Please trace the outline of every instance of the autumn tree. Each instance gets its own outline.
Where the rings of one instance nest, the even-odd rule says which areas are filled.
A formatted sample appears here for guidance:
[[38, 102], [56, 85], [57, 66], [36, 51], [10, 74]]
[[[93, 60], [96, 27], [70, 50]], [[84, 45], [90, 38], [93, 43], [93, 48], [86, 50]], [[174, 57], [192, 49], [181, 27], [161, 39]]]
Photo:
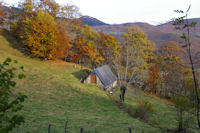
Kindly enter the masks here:
[[57, 19], [56, 26], [57, 30], [56, 35], [56, 40], [55, 40], [57, 44], [56, 43], [56, 47], [55, 58], [59, 59], [63, 59], [67, 57], [69, 55], [70, 51], [69, 37], [66, 29], [67, 26], [65, 25], [67, 25], [65, 21], [60, 20], [58, 21]]
[[43, 12], [48, 12], [48, 14], [49, 14], [55, 18], [58, 14], [59, 16], [60, 8], [60, 7], [58, 3], [57, 4], [55, 0], [40, 0], [39, 5], [38, 9], [39, 7], [39, 9], [45, 11]]
[[184, 72], [185, 68], [183, 64], [184, 64], [183, 56], [185, 52], [181, 47], [179, 47], [178, 43], [171, 41], [163, 44], [158, 51], [157, 64], [157, 65], [159, 68], [162, 75], [162, 83], [160, 84], [164, 84], [164, 87], [160, 90], [165, 93], [165, 96], [172, 96], [177, 92], [179, 92], [183, 90], [184, 88], [183, 84], [184, 80]]
[[65, 25], [66, 23], [66, 30], [68, 34], [69, 43], [72, 44], [74, 43], [75, 39], [79, 37], [82, 34], [83, 30], [83, 25], [84, 25], [82, 21], [78, 19], [81, 15], [81, 14], [78, 7], [74, 5], [66, 4], [68, 5], [61, 5], [60, 8], [59, 18], [60, 18], [66, 22]]
[[121, 45], [116, 49], [118, 49], [114, 54], [114, 58], [113, 62], [115, 66], [116, 72], [118, 77], [118, 81], [120, 88], [121, 92], [120, 97], [120, 106], [122, 107], [124, 104], [124, 99], [126, 91], [127, 88], [130, 83], [134, 84], [136, 86], [141, 87], [144, 83], [147, 77], [148, 69], [149, 66], [148, 61], [153, 57], [155, 44], [151, 42], [147, 39], [147, 34], [142, 31], [137, 27], [128, 27], [126, 32], [123, 36], [123, 41]]
[[95, 33], [97, 32], [92, 31], [91, 27], [87, 26], [89, 25], [84, 25], [83, 28], [80, 28], [80, 33], [77, 35], [73, 41], [73, 45], [71, 49], [72, 49], [72, 58], [73, 60], [81, 63], [82, 64], [91, 64], [92, 69], [93, 68], [97, 67], [95, 66], [100, 63], [104, 60], [95, 47], [95, 39], [97, 34]]
[[171, 57], [176, 56], [178, 58], [183, 58], [185, 54], [185, 50], [184, 49], [180, 47], [178, 43], [174, 41], [168, 41], [170, 42], [165, 42], [160, 48], [158, 52], [159, 57], [160, 56], [167, 57]]
[[194, 84], [192, 76], [192, 70], [188, 67], [187, 66], [184, 70], [184, 82], [185, 90], [184, 90], [186, 94], [186, 91], [189, 91], [193, 93], [192, 95], [194, 96], [195, 87]]
[[69, 53], [69, 40], [67, 26], [68, 25], [66, 20], [65, 19], [61, 19], [57, 17], [60, 13], [60, 6], [53, 0], [43, 0], [39, 1], [29, 0], [25, 0], [24, 2], [20, 3], [19, 7], [23, 10], [23, 12], [19, 12], [17, 16], [16, 22], [13, 22], [11, 28], [12, 28], [12, 32], [22, 43], [21, 42], [22, 46], [26, 51], [25, 52], [32, 55], [32, 56], [39, 57], [45, 59], [54, 59], [56, 58], [63, 59], [67, 57]]
[[106, 64], [112, 65], [110, 64], [112, 64], [113, 56], [109, 56], [112, 55], [114, 55], [112, 54], [116, 51], [119, 44], [118, 40], [112, 35], [107, 35], [102, 32], [99, 32], [97, 38], [97, 40], [95, 42], [95, 46], [97, 50], [104, 59], [103, 63]]
[[20, 36], [24, 45], [27, 46], [28, 49], [31, 54], [31, 55], [45, 59], [53, 59], [55, 56], [57, 43], [56, 42], [57, 37], [56, 36], [57, 32], [56, 24], [53, 17], [47, 12], [43, 12], [42, 10], [39, 10], [37, 14], [29, 19], [26, 20], [25, 29], [24, 31], [20, 31], [22, 32]]
[[60, 7], [60, 11], [59, 16], [60, 17], [64, 18], [68, 20], [73, 20], [71, 21], [72, 23], [74, 18], [75, 19], [80, 18], [81, 14], [78, 7], [74, 5], [66, 4], [68, 5], [64, 5]]
[[56, 58], [65, 59], [71, 59], [76, 62], [83, 64], [89, 64], [89, 66], [95, 67], [99, 64], [104, 60], [102, 56], [99, 52], [95, 45], [97, 38], [98, 34], [96, 32], [92, 31], [91, 27], [82, 24], [77, 18], [81, 15], [77, 6], [71, 5], [67, 5], [61, 6], [53, 0], [42, 0], [38, 1], [30, 0], [25, 0], [20, 6], [24, 11], [20, 14], [17, 22], [12, 23], [12, 31], [19, 39], [30, 55], [38, 57], [45, 59], [52, 59]]
[[[194, 85], [192, 81], [192, 75], [191, 70], [187, 65], [185, 57], [185, 50], [181, 47], [180, 47], [178, 43], [171, 41], [163, 44], [158, 51], [157, 64], [159, 66], [162, 76], [162, 84], [164, 84], [164, 86], [162, 89], [163, 92], [165, 92], [165, 96], [169, 97], [172, 101], [174, 104], [176, 108], [178, 121], [178, 131], [181, 132], [185, 132], [189, 125], [191, 117], [191, 110], [194, 102], [190, 99], [192, 99], [191, 95], [194, 89]], [[184, 117], [187, 115], [187, 118]]]
[[160, 82], [161, 84], [162, 76], [160, 72], [159, 67], [153, 64], [149, 67], [149, 76], [147, 80], [147, 85], [150, 89], [151, 92], [155, 92], [156, 94], [156, 91], [159, 89], [158, 86]]
[[34, 15], [35, 17], [35, 12], [33, 11], [37, 9], [36, 8], [35, 4], [33, 0], [25, 0], [25, 1], [19, 4], [18, 7], [22, 9], [22, 12], [16, 13], [12, 13], [13, 17], [18, 21], [13, 21], [15, 22], [11, 23], [11, 31], [15, 37], [19, 40], [21, 39], [21, 36], [23, 36], [23, 32], [24, 33], [27, 21], [31, 21], [30, 20]]

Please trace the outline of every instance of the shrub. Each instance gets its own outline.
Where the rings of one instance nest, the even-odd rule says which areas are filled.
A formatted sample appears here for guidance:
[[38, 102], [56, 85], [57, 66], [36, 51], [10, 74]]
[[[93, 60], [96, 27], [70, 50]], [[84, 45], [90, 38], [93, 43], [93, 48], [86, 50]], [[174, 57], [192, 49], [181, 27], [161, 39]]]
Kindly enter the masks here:
[[[23, 122], [24, 122], [24, 117], [18, 114], [18, 110], [19, 112], [23, 107], [22, 103], [23, 103], [26, 96], [20, 93], [17, 94], [13, 92], [13, 88], [16, 86], [16, 82], [13, 80], [17, 75], [19, 79], [21, 79], [25, 77], [25, 75], [21, 74], [16, 75], [15, 72], [16, 72], [16, 68], [14, 67], [10, 67], [10, 63], [13, 61], [9, 58], [8, 58], [1, 64], [0, 65], [0, 133], [8, 133]], [[14, 62], [17, 63], [17, 61]], [[23, 69], [23, 67], [20, 68]]]
[[150, 115], [151, 115], [156, 112], [155, 108], [152, 103], [146, 100], [141, 100], [137, 103], [136, 108], [136, 109], [134, 113], [134, 116], [140, 118], [142, 120], [147, 121]]
[[191, 124], [191, 122], [190, 117], [185, 118], [185, 116], [187, 113], [189, 117], [190, 115], [190, 110], [194, 107], [191, 105], [195, 105], [194, 104], [190, 99], [190, 97], [185, 94], [180, 92], [181, 93], [177, 93], [172, 97], [172, 101], [174, 104], [177, 112], [178, 124], [178, 131], [185, 131], [189, 126], [189, 120]]

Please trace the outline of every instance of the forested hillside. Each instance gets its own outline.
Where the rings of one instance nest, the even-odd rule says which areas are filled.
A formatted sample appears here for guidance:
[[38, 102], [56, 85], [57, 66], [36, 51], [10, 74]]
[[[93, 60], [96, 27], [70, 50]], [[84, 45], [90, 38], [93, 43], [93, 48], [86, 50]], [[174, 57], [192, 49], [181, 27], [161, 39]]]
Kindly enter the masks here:
[[[200, 55], [198, 31], [199, 29], [199, 19], [188, 19], [188, 15], [191, 5], [186, 12], [177, 9], [176, 13], [182, 13], [183, 16], [177, 17], [174, 21], [162, 25], [154, 26], [147, 23], [127, 23], [119, 25], [109, 25], [91, 17], [82, 17], [83, 23], [80, 19], [81, 13], [79, 9], [76, 5], [70, 4], [63, 5], [58, 3], [54, 0], [24, 0], [14, 7], [8, 6], [4, 3], [0, 2], [0, 133], [41, 133], [46, 132], [50, 133], [65, 132], [75, 133], [80, 131], [86, 133], [124, 133], [128, 132], [141, 133], [195, 133], [199, 132], [200, 126], [200, 104], [199, 83], [200, 63], [199, 59]], [[172, 30], [175, 25], [176, 31]]]

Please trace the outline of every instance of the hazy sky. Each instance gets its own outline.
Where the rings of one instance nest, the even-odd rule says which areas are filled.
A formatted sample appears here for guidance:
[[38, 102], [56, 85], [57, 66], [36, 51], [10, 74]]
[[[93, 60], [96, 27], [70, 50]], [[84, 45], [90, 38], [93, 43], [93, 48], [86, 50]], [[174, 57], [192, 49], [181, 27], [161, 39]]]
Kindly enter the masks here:
[[[185, 11], [191, 3], [191, 9], [189, 15], [190, 18], [194, 18], [199, 17], [200, 19], [200, 0], [56, 0], [58, 3], [63, 4], [70, 3], [75, 5], [79, 7], [82, 14], [83, 15], [88, 15], [96, 18], [106, 23], [112, 24], [116, 24], [130, 22], [147, 22], [153, 24], [162, 23], [170, 20], [175, 17], [177, 17], [177, 14], [173, 12], [173, 10], [180, 9]], [[15, 3], [19, 0], [3, 0], [6, 2], [10, 4]]]

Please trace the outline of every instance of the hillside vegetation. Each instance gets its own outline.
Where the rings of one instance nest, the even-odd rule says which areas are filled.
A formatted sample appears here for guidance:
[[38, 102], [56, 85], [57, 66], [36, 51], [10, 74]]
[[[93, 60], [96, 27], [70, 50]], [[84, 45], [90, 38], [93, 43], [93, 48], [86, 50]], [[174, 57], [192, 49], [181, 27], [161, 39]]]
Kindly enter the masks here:
[[79, 132], [80, 128], [84, 127], [84, 133], [127, 133], [129, 127], [132, 128], [134, 133], [139, 133], [143, 132], [148, 133], [162, 133], [167, 131], [165, 130], [176, 128], [177, 124], [176, 117], [176, 113], [173, 106], [164, 102], [158, 98], [154, 98], [134, 89], [129, 89], [126, 96], [125, 107], [134, 110], [138, 100], [142, 99], [146, 99], [154, 104], [157, 110], [155, 115], [151, 116], [149, 122], [144, 122], [138, 119], [132, 117], [124, 110], [119, 109], [114, 100], [115, 99], [120, 98], [116, 95], [112, 95], [93, 85], [80, 84], [79, 79], [81, 76], [81, 71], [80, 66], [74, 69], [74, 64], [61, 61], [41, 61], [37, 59], [30, 58], [24, 55], [18, 50], [14, 48], [17, 44], [11, 36], [7, 35], [0, 35], [0, 62], [4, 61], [8, 57], [18, 60], [19, 65], [23, 65], [25, 69], [26, 79], [17, 82], [17, 87], [16, 91], [20, 91], [27, 95], [28, 97], [25, 102], [25, 107], [21, 113], [24, 114], [26, 122], [20, 127], [12, 132], [23, 133], [42, 133], [47, 132], [48, 124], [52, 124], [52, 133], [59, 133], [64, 132], [64, 125], [65, 121], [68, 121], [68, 131], [71, 133], [75, 133]]

